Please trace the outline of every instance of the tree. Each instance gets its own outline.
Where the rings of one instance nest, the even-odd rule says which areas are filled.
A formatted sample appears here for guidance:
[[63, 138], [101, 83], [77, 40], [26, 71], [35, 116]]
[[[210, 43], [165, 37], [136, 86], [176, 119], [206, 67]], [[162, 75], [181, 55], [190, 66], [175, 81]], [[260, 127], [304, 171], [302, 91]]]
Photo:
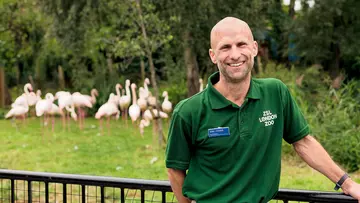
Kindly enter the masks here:
[[332, 0], [328, 1], [316, 1], [313, 7], [308, 9], [304, 12], [299, 13], [297, 19], [294, 23], [295, 37], [298, 53], [309, 63], [317, 63], [321, 64], [329, 71], [332, 78], [335, 78], [340, 72], [341, 64], [346, 64], [347, 61], [351, 60], [353, 64], [356, 63], [355, 57], [360, 55], [359, 47], [360, 43], [357, 39], [360, 34], [360, 15], [357, 9], [360, 5], [360, 2], [355, 0]]
[[39, 10], [37, 2], [20, 0], [21, 1], [8, 0], [0, 2], [0, 64], [3, 64], [5, 71], [11, 81], [12, 78], [16, 78], [16, 83], [20, 83], [24, 80], [28, 81], [28, 75], [33, 75], [33, 65], [41, 46], [41, 41], [45, 33], [46, 21]]

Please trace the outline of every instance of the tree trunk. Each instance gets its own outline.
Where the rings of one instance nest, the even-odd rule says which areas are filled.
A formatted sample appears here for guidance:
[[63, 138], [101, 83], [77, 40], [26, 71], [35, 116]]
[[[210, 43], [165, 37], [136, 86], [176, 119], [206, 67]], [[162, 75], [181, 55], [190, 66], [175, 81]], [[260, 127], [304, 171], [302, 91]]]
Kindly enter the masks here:
[[189, 97], [199, 92], [199, 86], [200, 88], [199, 81], [199, 72], [198, 65], [196, 57], [196, 55], [190, 45], [191, 36], [188, 30], [185, 30], [183, 34], [184, 50], [184, 58], [185, 64], [187, 71], [187, 79], [188, 97]]
[[340, 48], [338, 44], [336, 43], [332, 43], [331, 46], [331, 53], [333, 53], [333, 56], [331, 60], [330, 59], [329, 68], [330, 68], [329, 70], [330, 76], [333, 80], [334, 79], [339, 75], [340, 71]]
[[32, 84], [33, 89], [36, 89], [35, 83], [33, 78], [32, 75], [29, 75], [28, 78], [30, 82], [31, 86]]
[[288, 13], [291, 19], [293, 19], [295, 15], [295, 8], [294, 10], [295, 4], [295, 0], [291, 0], [289, 5], [289, 9]]
[[113, 61], [111, 57], [109, 56], [107, 59], [107, 63], [109, 74], [110, 75], [112, 75], [113, 69]]
[[[142, 10], [140, 4], [140, 0], [136, 0], [137, 8], [140, 20], [140, 24], [145, 43], [145, 49], [148, 59], [150, 68], [151, 76], [151, 82], [154, 89], [156, 101], [156, 108], [158, 112], [160, 112], [159, 93], [156, 80], [155, 69], [152, 57], [152, 53], [147, 36], [144, 20], [142, 14]], [[163, 131], [162, 126], [162, 122], [160, 116], [159, 117], [159, 118], [155, 120], [156, 129], [158, 129], [158, 141], [159, 147], [161, 147], [164, 139]]]
[[144, 81], [145, 79], [145, 66], [144, 61], [142, 57], [140, 57], [140, 61], [141, 75], [141, 81]]
[[20, 95], [20, 94], [22, 91], [22, 89], [20, 85], [20, 74], [21, 76], [20, 71], [19, 65], [18, 62], [15, 66], [16, 78], [16, 88], [17, 86], [16, 90], [16, 94], [19, 95]]
[[4, 108], [5, 104], [5, 77], [4, 68], [2, 67], [0, 67], [0, 108]]
[[59, 65], [58, 68], [58, 74], [59, 86], [61, 90], [64, 90], [65, 88], [65, 84], [64, 73], [63, 69], [61, 65]]

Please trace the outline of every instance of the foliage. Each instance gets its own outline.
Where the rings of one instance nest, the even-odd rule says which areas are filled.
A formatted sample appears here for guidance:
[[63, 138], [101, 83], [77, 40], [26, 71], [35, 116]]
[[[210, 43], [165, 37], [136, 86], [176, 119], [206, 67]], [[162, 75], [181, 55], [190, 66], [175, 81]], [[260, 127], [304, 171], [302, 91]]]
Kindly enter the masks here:
[[[298, 54], [308, 62], [313, 63], [320, 63], [324, 64], [326, 69], [336, 66], [336, 61], [339, 56], [342, 64], [348, 62], [354, 63], [354, 58], [360, 55], [359, 49], [360, 43], [357, 39], [360, 34], [360, 16], [358, 9], [360, 6], [360, 2], [355, 0], [333, 0], [325, 1], [317, 0], [312, 8], [304, 12], [300, 13], [298, 18], [293, 23], [293, 28], [295, 36], [294, 43], [296, 43]], [[342, 67], [347, 69], [351, 67], [351, 64], [346, 67]], [[356, 72], [360, 72], [359, 68]], [[352, 75], [353, 78], [356, 75]]]
[[350, 171], [355, 171], [360, 169], [360, 117], [359, 119], [360, 104], [359, 100], [360, 94], [360, 83], [355, 81], [350, 81], [345, 86], [338, 90], [331, 89], [327, 97], [322, 98], [317, 104], [316, 108], [317, 110], [314, 116], [311, 120], [313, 126], [317, 126], [314, 129], [314, 133], [322, 142], [324, 146], [336, 161], [340, 163]]
[[[296, 100], [310, 126], [312, 133], [323, 145], [336, 162], [340, 164], [349, 171], [355, 171], [359, 169], [360, 157], [360, 136], [358, 132], [360, 131], [360, 119], [359, 115], [360, 109], [360, 82], [352, 80], [337, 90], [331, 88], [328, 80], [329, 76], [322, 72], [321, 68], [317, 66], [313, 66], [306, 69], [301, 72], [290, 70], [270, 64], [268, 70], [260, 77], [274, 77], [282, 80], [289, 88], [292, 95]], [[286, 154], [294, 155], [291, 145], [283, 144], [283, 152]], [[301, 87], [294, 82], [298, 78], [300, 74], [304, 74], [303, 82]]]

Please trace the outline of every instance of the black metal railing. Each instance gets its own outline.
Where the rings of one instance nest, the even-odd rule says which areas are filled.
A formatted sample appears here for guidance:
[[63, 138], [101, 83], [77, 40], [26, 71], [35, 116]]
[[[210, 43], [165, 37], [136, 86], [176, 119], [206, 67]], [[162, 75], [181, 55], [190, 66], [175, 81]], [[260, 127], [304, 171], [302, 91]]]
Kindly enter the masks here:
[[[145, 180], [139, 179], [118, 178], [82, 175], [76, 175], [52, 173], [33, 172], [12, 170], [0, 170], [0, 203], [37, 202], [42, 202], [46, 203], [51, 202], [60, 202], [64, 203], [71, 202], [92, 202], [96, 203], [125, 202], [132, 202], [136, 203], [155, 202], [169, 203], [176, 202], [175, 198], [168, 181]], [[297, 190], [280, 189], [274, 200], [287, 203], [291, 201], [306, 202], [353, 203], [358, 203], [354, 199], [342, 193], [313, 191]]]

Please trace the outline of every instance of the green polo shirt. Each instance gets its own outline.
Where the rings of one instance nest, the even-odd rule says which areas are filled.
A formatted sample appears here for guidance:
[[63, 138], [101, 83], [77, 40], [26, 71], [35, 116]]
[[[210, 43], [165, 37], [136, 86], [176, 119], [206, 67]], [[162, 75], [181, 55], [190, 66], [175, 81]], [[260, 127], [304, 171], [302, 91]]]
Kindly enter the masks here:
[[170, 127], [166, 155], [166, 167], [183, 170], [188, 170], [183, 186], [183, 195], [200, 203], [206, 202], [222, 203], [233, 202], [249, 203], [268, 202], [278, 191], [280, 176], [282, 138], [289, 143], [294, 143], [309, 134], [309, 127], [298, 107], [285, 84], [276, 79], [256, 79], [252, 78], [249, 90], [244, 103], [241, 107], [228, 100], [212, 86], [220, 80], [218, 71], [209, 77], [208, 87], [201, 92], [180, 102], [174, 110]]

